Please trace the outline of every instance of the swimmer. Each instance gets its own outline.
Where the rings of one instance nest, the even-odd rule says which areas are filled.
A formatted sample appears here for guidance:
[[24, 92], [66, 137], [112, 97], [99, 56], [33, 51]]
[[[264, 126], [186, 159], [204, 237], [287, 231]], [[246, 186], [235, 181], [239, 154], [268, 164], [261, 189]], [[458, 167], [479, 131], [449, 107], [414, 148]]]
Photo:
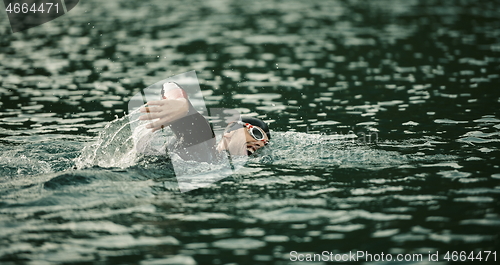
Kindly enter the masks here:
[[162, 85], [161, 96], [161, 100], [151, 101], [147, 102], [147, 106], [140, 109], [140, 112], [146, 114], [139, 117], [140, 120], [154, 120], [145, 127], [153, 131], [156, 131], [170, 126], [176, 137], [175, 148], [177, 153], [185, 159], [203, 162], [212, 162], [217, 160], [222, 154], [226, 152], [233, 156], [242, 156], [251, 155], [268, 144], [271, 137], [268, 125], [263, 121], [257, 118], [247, 117], [243, 117], [238, 121], [230, 123], [226, 128], [220, 142], [216, 145], [215, 135], [208, 121], [199, 113], [194, 108], [188, 98], [187, 94], [181, 86], [173, 82], [168, 82]]

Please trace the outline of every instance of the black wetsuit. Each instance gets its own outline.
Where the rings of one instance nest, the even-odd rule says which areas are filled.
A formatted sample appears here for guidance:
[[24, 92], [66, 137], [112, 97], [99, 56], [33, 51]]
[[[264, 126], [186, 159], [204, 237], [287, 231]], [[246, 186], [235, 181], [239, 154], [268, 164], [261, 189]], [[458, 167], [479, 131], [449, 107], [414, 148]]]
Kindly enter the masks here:
[[176, 137], [176, 141], [170, 151], [177, 153], [185, 160], [192, 160], [202, 162], [213, 162], [217, 160], [219, 154], [216, 150], [216, 140], [215, 135], [208, 121], [199, 113], [195, 109], [189, 102], [189, 111], [186, 116], [173, 122], [170, 126]]

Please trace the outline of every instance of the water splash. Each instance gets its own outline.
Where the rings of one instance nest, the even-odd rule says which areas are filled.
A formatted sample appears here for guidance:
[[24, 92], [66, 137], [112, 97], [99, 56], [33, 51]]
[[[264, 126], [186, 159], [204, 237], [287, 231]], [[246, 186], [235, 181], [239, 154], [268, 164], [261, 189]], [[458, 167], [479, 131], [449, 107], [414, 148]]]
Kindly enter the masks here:
[[[407, 162], [407, 158], [398, 152], [381, 150], [376, 148], [374, 143], [366, 143], [359, 140], [355, 134], [337, 135], [312, 134], [295, 132], [273, 132], [273, 140], [269, 148], [261, 151], [259, 163], [271, 163], [277, 165], [294, 165], [304, 167], [350, 167], [373, 168], [393, 167]], [[250, 161], [256, 162], [256, 159]]]
[[95, 166], [106, 167], [119, 167], [124, 168], [132, 166], [136, 164], [137, 157], [137, 153], [134, 147], [134, 141], [130, 127], [131, 124], [141, 122], [138, 120], [134, 120], [130, 121], [128, 118], [136, 112], [127, 115], [121, 118], [118, 118], [108, 123], [100, 133], [96, 141], [84, 147], [80, 156], [75, 161], [77, 168], [87, 168]]

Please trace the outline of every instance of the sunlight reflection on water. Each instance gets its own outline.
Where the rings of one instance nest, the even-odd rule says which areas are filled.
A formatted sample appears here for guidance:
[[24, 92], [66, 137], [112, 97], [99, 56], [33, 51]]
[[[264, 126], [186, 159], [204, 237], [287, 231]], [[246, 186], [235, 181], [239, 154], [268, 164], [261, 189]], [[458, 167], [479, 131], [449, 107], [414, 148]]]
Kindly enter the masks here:
[[[225, 1], [148, 1], [83, 1], [64, 19], [18, 34], [1, 34], [0, 41], [0, 261], [12, 262], [28, 261], [55, 263], [89, 262], [159, 264], [287, 264], [291, 250], [320, 253], [325, 247], [340, 254], [355, 249], [372, 252], [421, 253], [458, 249], [473, 251], [498, 249], [499, 217], [498, 207], [500, 171], [498, 163], [500, 133], [498, 74], [498, 3], [494, 1], [454, 1], [440, 2], [387, 0], [381, 1]], [[270, 146], [250, 158], [243, 169], [211, 186], [181, 195], [168, 159], [160, 156], [137, 159], [131, 152], [130, 132], [122, 128], [128, 100], [141, 89], [167, 77], [196, 69], [206, 103], [213, 108], [235, 108], [243, 114], [257, 116], [271, 123], [273, 138]], [[6, 19], [0, 22], [7, 30]]]

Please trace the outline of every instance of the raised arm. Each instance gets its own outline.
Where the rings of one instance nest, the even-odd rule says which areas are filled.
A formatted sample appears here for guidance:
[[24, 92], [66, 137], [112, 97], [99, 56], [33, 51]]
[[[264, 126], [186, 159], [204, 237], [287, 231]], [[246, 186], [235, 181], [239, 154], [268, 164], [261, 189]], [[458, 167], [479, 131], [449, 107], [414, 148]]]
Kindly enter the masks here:
[[140, 109], [141, 113], [146, 113], [138, 118], [142, 120], [156, 120], [146, 126], [154, 131], [153, 132], [163, 128], [169, 126], [175, 134], [177, 139], [182, 147], [189, 147], [209, 140], [215, 143], [215, 135], [207, 120], [195, 110], [189, 100], [186, 92], [176, 83], [164, 83], [162, 90], [162, 100], [146, 102], [148, 106]]

